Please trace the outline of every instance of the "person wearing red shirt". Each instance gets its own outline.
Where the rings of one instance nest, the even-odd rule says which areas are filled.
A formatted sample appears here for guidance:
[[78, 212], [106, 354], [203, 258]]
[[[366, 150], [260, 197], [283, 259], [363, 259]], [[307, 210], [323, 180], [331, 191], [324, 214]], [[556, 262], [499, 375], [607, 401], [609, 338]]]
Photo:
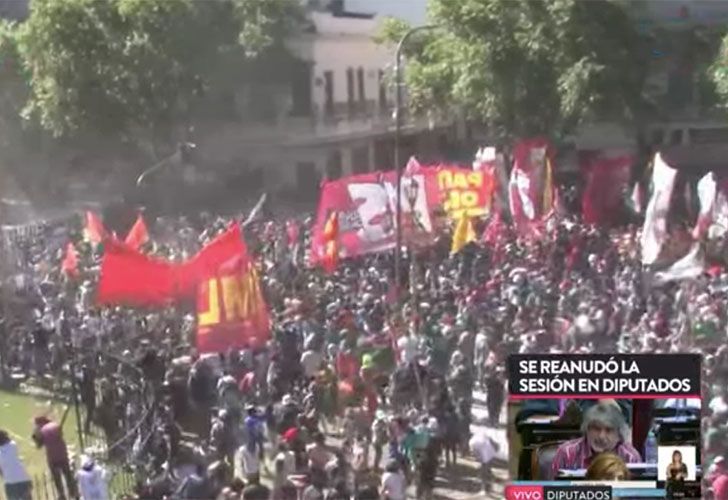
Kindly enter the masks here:
[[359, 373], [359, 363], [357, 358], [351, 350], [347, 348], [347, 350], [339, 352], [336, 359], [336, 369], [339, 380], [344, 380], [356, 377]]
[[717, 457], [713, 463], [715, 468], [710, 474], [708, 478], [710, 482], [714, 497], [715, 500], [728, 500], [728, 470], [725, 465], [725, 460], [721, 457]]
[[66, 496], [63, 483], [64, 477], [69, 497], [74, 498], [78, 498], [76, 484], [70, 467], [70, 463], [66, 444], [62, 434], [62, 430], [61, 426], [44, 416], [34, 418], [35, 428], [33, 434], [33, 438], [38, 448], [44, 447], [46, 451], [46, 455], [48, 466], [52, 476], [54, 484], [60, 500], [66, 500]]

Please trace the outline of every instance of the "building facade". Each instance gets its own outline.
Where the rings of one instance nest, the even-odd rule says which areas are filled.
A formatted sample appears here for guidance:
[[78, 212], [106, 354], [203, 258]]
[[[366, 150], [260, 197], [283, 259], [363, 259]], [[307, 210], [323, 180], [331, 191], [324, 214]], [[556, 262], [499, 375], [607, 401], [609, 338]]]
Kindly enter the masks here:
[[[394, 83], [392, 79], [394, 50], [375, 43], [373, 38], [382, 20], [378, 17], [359, 13], [312, 11], [309, 16], [314, 28], [289, 40], [287, 46], [294, 55], [289, 81], [267, 85], [263, 88], [247, 86], [237, 90], [234, 100], [240, 119], [221, 127], [217, 123], [205, 132], [199, 127], [196, 139], [205, 161], [210, 164], [226, 163], [232, 168], [244, 168], [251, 173], [251, 184], [308, 198], [315, 196], [323, 178], [335, 179], [345, 175], [394, 169]], [[403, 110], [403, 125], [401, 131], [401, 158], [404, 163], [415, 152], [422, 161], [442, 160], [459, 138], [455, 119], [432, 116], [409, 116]], [[266, 116], [253, 117], [250, 110], [266, 100], [269, 104]]]

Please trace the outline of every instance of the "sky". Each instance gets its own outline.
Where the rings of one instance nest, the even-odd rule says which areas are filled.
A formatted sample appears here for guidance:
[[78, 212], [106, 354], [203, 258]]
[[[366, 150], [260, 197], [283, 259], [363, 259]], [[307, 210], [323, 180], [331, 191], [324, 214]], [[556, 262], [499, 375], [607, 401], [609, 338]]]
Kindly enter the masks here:
[[400, 18], [414, 25], [424, 24], [426, 20], [426, 8], [427, 0], [346, 0], [345, 4], [347, 10], [356, 12], [373, 13], [382, 16], [391, 16]]

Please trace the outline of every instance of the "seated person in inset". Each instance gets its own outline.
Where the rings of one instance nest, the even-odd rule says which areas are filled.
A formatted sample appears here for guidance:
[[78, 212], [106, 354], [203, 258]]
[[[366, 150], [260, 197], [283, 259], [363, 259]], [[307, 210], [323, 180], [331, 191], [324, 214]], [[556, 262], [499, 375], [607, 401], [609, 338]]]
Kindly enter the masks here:
[[601, 453], [594, 458], [588, 468], [586, 474], [586, 479], [591, 480], [620, 481], [624, 481], [629, 480], [630, 476], [629, 470], [621, 457], [613, 453], [608, 452]]
[[552, 478], [557, 478], [560, 469], [587, 469], [598, 453], [611, 452], [617, 455], [627, 463], [637, 463], [641, 461], [641, 457], [638, 451], [626, 442], [628, 428], [623, 415], [618, 406], [611, 403], [601, 402], [593, 406], [585, 413], [582, 424], [582, 437], [562, 443], [557, 450], [552, 463], [551, 474]]

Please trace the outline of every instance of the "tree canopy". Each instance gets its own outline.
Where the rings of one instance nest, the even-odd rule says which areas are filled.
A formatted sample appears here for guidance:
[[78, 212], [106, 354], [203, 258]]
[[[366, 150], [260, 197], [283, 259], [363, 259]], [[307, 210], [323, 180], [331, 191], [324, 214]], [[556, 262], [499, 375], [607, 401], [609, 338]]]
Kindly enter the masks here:
[[728, 106], [728, 35], [725, 35], [721, 42], [718, 50], [709, 72], [714, 89], [717, 94], [717, 99], [724, 108]]
[[[430, 0], [429, 21], [439, 28], [421, 35], [406, 48], [407, 63], [406, 76], [410, 102], [414, 108], [461, 106], [471, 118], [487, 124], [503, 139], [537, 134], [556, 135], [570, 131], [581, 122], [600, 119], [633, 122], [648, 108], [643, 89], [648, 70], [646, 40], [638, 33], [633, 21], [618, 2], [607, 0], [553, 0], [546, 2], [539, 0]], [[394, 44], [409, 27], [400, 22], [389, 20], [383, 28], [382, 38]]]
[[171, 125], [184, 119], [192, 104], [233, 65], [244, 65], [246, 58], [253, 59], [275, 46], [297, 17], [297, 3], [293, 0], [228, 0], [206, 1], [183, 0], [33, 0], [29, 19], [16, 28], [15, 39], [18, 53], [27, 71], [30, 94], [23, 111], [24, 117], [36, 120], [47, 130], [60, 137], [86, 131], [109, 135], [143, 132], [161, 133]]

